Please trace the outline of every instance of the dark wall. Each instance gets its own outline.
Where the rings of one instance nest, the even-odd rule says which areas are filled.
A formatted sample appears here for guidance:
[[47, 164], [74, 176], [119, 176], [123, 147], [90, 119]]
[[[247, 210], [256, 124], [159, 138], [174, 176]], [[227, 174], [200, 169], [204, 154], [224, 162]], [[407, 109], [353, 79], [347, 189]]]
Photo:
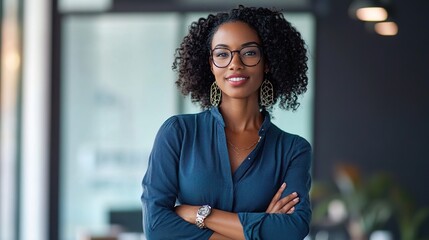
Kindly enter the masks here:
[[429, 22], [426, 11], [429, 7], [429, 1], [413, 0], [401, 1], [393, 0], [395, 17], [399, 26], [399, 34], [394, 37], [383, 37], [366, 30], [364, 23], [351, 19], [348, 15], [349, 0], [330, 0], [326, 12], [320, 12], [318, 18], [316, 82], [315, 145], [314, 173], [316, 179], [327, 179], [331, 177], [333, 166], [338, 163], [351, 163], [359, 167], [362, 174], [369, 175], [378, 172], [388, 172], [411, 194], [416, 198], [418, 204], [429, 205], [429, 189], [426, 182], [429, 182]]

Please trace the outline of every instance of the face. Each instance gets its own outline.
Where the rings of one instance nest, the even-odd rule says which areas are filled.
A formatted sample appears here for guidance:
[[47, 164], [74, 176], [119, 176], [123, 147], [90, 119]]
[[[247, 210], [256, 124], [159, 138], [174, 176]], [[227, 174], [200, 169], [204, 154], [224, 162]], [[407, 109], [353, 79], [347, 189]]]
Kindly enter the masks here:
[[[264, 63], [262, 53], [258, 52], [257, 46], [261, 44], [260, 40], [256, 32], [244, 22], [229, 22], [221, 25], [213, 37], [211, 45], [211, 50], [216, 49], [210, 61], [211, 69], [217, 83], [222, 92], [222, 102], [234, 99], [253, 99], [257, 101], [259, 94], [259, 87], [261, 86], [264, 76], [264, 72], [267, 68]], [[231, 61], [228, 65], [230, 59], [231, 51], [233, 56]], [[258, 60], [260, 55], [260, 62]]]

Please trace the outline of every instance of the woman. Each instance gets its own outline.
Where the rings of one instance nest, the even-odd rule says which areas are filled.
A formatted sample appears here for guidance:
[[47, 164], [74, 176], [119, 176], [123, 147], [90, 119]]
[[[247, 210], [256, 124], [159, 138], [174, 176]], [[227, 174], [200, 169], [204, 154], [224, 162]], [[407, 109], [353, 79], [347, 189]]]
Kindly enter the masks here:
[[143, 192], [142, 197], [144, 221], [144, 229], [147, 239], [302, 239], [308, 234], [311, 215], [309, 192], [311, 181], [309, 171], [311, 163], [311, 148], [308, 142], [301, 137], [284, 132], [271, 123], [269, 113], [274, 103], [278, 102], [281, 108], [294, 110], [298, 107], [297, 96], [305, 92], [307, 83], [307, 63], [306, 50], [300, 34], [284, 19], [282, 14], [265, 8], [248, 8], [241, 6], [228, 12], [202, 18], [192, 24], [188, 34], [178, 49], [173, 67], [179, 74], [176, 83], [185, 95], [190, 94], [193, 101], [199, 103], [205, 111], [195, 114], [173, 116], [162, 125], [158, 133], [150, 156], [148, 169], [143, 180]]

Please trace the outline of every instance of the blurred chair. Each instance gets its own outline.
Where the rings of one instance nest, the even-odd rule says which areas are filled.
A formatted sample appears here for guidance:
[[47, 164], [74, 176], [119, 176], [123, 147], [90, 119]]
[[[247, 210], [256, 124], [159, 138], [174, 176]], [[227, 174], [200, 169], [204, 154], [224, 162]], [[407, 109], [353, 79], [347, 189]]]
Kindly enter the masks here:
[[115, 225], [120, 227], [122, 232], [133, 233], [141, 233], [143, 232], [142, 223], [142, 213], [141, 209], [134, 209], [130, 210], [111, 210], [109, 213], [109, 222], [111, 225]]

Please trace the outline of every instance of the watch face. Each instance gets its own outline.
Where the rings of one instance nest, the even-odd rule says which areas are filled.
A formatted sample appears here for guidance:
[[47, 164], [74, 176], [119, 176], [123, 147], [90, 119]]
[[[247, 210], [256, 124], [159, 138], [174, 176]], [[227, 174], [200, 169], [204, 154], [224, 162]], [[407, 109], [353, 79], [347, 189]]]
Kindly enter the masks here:
[[198, 215], [205, 216], [207, 216], [210, 212], [210, 208], [208, 206], [204, 206], [200, 208], [199, 207], [198, 214]]

